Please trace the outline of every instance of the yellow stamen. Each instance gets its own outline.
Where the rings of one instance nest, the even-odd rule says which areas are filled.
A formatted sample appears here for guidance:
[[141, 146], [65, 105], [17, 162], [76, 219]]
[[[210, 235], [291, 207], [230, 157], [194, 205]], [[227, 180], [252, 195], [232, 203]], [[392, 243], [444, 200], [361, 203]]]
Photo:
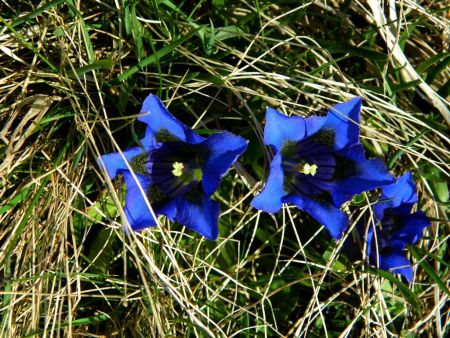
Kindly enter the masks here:
[[315, 164], [310, 165], [309, 163], [306, 163], [301, 166], [300, 167], [298, 171], [303, 174], [308, 175], [315, 176], [315, 175], [317, 172], [318, 166]]
[[179, 162], [174, 162], [173, 164], [173, 168], [172, 172], [174, 176], [179, 177], [183, 174], [184, 164]]

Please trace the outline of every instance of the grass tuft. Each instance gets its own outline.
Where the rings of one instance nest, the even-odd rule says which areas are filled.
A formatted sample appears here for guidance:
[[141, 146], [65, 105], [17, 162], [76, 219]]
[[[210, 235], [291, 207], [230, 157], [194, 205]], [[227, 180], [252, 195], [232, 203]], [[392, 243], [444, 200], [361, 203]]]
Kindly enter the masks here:
[[[143, 1], [4, 0], [0, 6], [0, 337], [89, 336], [154, 337], [158, 336], [271, 337], [447, 336], [450, 328], [448, 244], [449, 232], [449, 87], [449, 9], [440, 1], [299, 1]], [[342, 251], [343, 240], [334, 242], [319, 223], [296, 208], [286, 205], [277, 216], [259, 212], [248, 204], [267, 176], [270, 151], [262, 144], [265, 107], [273, 107], [290, 115], [309, 116], [357, 95], [362, 97], [361, 140], [369, 157], [380, 157], [396, 177], [412, 170], [420, 199], [417, 208], [426, 212], [433, 222], [419, 243], [408, 249], [414, 266], [414, 283], [406, 284], [398, 276], [350, 260]], [[248, 150], [225, 178], [214, 198], [222, 204], [218, 242], [208, 241], [193, 232], [161, 218], [160, 226], [137, 233], [122, 231], [124, 191], [122, 179], [108, 180], [95, 163], [98, 156], [137, 144], [145, 129], [136, 119], [143, 100], [150, 93], [158, 94], [175, 116], [204, 135], [211, 130], [227, 130], [250, 140]], [[355, 222], [371, 210], [372, 193], [364, 193], [343, 206]]]

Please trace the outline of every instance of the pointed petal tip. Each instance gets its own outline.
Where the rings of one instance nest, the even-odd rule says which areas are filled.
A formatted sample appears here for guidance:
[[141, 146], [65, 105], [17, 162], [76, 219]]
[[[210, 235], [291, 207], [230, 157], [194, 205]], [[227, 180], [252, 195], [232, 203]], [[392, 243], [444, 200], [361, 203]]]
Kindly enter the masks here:
[[[128, 170], [119, 170], [118, 173], [123, 173], [127, 190], [125, 198], [125, 205], [124, 209], [125, 215], [131, 227], [135, 231], [139, 231], [149, 227], [154, 227], [157, 223], [149, 209], [148, 204], [149, 202], [144, 194], [149, 188], [151, 183], [149, 178], [135, 173], [134, 175]], [[155, 215], [158, 213], [154, 210]]]
[[279, 112], [275, 109], [270, 107], [266, 107], [266, 114], [265, 118], [266, 122], [264, 130], [264, 144], [274, 146], [277, 150], [281, 150], [286, 141], [292, 141], [296, 142], [305, 138], [306, 134], [306, 123], [304, 118], [299, 116], [288, 116]]
[[358, 115], [362, 105], [362, 98], [358, 96], [356, 96], [347, 101], [338, 103], [334, 105], [331, 109], [332, 110], [338, 110], [343, 114], [348, 115], [348, 113], [353, 111], [354, 110], [358, 112]]
[[142, 105], [141, 112], [142, 113], [144, 113], [148, 111], [149, 106], [153, 105], [154, 104], [159, 104], [164, 106], [164, 105], [158, 96], [157, 96], [153, 94], [149, 94], [144, 100]]
[[269, 213], [273, 214], [279, 212], [282, 206], [282, 202], [281, 201], [277, 202], [270, 198], [270, 196], [265, 196], [268, 194], [263, 194], [263, 192], [260, 193], [260, 194], [254, 197], [250, 204], [253, 208]]
[[96, 160], [100, 168], [105, 169], [108, 175], [111, 180], [115, 177], [120, 170], [128, 170], [127, 162], [129, 163], [135, 156], [139, 156], [143, 152], [141, 148], [137, 147], [132, 147], [126, 149], [122, 151], [122, 153], [118, 152], [106, 154], [100, 156]]
[[207, 239], [213, 241], [217, 241], [218, 237], [218, 231], [213, 231], [215, 232], [207, 233], [203, 233], [202, 235]]
[[[403, 275], [410, 283], [413, 278], [413, 269], [409, 260], [403, 252], [396, 251], [388, 255], [382, 255], [378, 256], [380, 268], [389, 272]], [[373, 257], [372, 260], [373, 262]]]
[[335, 135], [334, 146], [335, 150], [340, 150], [359, 143], [360, 127], [360, 115], [362, 102], [361, 98], [357, 97], [345, 102], [339, 103], [329, 108], [326, 118], [326, 122], [323, 128], [333, 130]]
[[202, 167], [203, 173], [202, 185], [205, 193], [209, 198], [218, 188], [222, 178], [228, 170], [238, 159], [246, 149], [248, 144], [248, 141], [241, 137], [226, 131], [212, 135], [200, 144], [199, 147], [205, 149], [208, 154]]
[[208, 239], [212, 240], [216, 240], [218, 236], [218, 225], [220, 209], [219, 203], [210, 199], [210, 198], [205, 195], [199, 196], [200, 200], [194, 202], [191, 198], [180, 197], [176, 199], [177, 207], [177, 214], [174, 220], [196, 232]]
[[352, 98], [348, 101], [346, 102], [351, 102], [355, 104], [359, 104], [362, 105], [362, 98], [359, 96], [357, 96]]
[[[358, 115], [360, 111], [362, 106], [362, 99], [360, 96], [356, 96], [347, 101], [340, 103], [337, 104], [333, 107], [335, 107], [339, 106], [341, 109], [350, 111], [354, 110], [358, 111]], [[342, 113], [345, 113], [345, 111], [342, 111]]]
[[409, 171], [403, 175], [397, 178], [393, 178], [392, 182], [383, 186], [382, 193], [382, 198], [395, 199], [389, 203], [394, 207], [398, 206], [404, 203], [408, 203], [413, 204], [418, 201], [417, 192], [416, 186], [413, 180], [412, 175]]
[[339, 240], [342, 236], [344, 232], [348, 227], [349, 220], [347, 214], [335, 206], [331, 203], [323, 202], [315, 200], [303, 194], [292, 194], [284, 201], [295, 204], [299, 209], [308, 213], [326, 228], [331, 236], [336, 240]]
[[284, 174], [281, 163], [282, 163], [282, 158], [281, 153], [277, 152], [271, 163], [269, 175], [261, 192], [252, 200], [251, 205], [256, 209], [265, 211], [271, 213], [275, 213], [279, 211], [282, 207], [283, 199], [288, 193], [284, 190]]
[[337, 241], [341, 239], [345, 231], [348, 227], [349, 220], [347, 215], [343, 212], [342, 211], [342, 215], [339, 216], [334, 219], [333, 224], [327, 222], [327, 224], [324, 224], [325, 228], [326, 228], [333, 239]]
[[171, 137], [190, 144], [194, 144], [202, 142], [204, 138], [188, 127], [172, 115], [157, 95], [149, 94], [143, 102], [140, 114], [137, 119], [141, 122], [145, 123], [158, 141], [158, 135], [163, 132]]
[[405, 277], [408, 282], [411, 283], [413, 279], [413, 270], [412, 266], [408, 265], [410, 266], [406, 266], [399, 268], [395, 268], [389, 269], [390, 272], [399, 274]]

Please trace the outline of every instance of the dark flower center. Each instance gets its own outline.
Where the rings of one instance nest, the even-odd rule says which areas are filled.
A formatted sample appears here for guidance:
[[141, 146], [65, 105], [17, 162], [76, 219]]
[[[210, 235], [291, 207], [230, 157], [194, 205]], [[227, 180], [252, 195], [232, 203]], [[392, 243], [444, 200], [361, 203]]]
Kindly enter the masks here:
[[148, 156], [147, 166], [152, 182], [162, 193], [170, 197], [174, 198], [184, 194], [202, 180], [202, 173], [200, 161], [192, 145], [177, 141], [163, 143], [151, 150]]
[[314, 198], [328, 198], [331, 190], [331, 185], [336, 176], [337, 162], [337, 157], [333, 148], [327, 144], [321, 143], [311, 137], [299, 142], [288, 142], [283, 146], [282, 153], [283, 160], [282, 165], [285, 176], [285, 187], [286, 191], [294, 193], [294, 192], [301, 193]]
[[389, 208], [384, 210], [384, 214], [382, 220], [378, 223], [376, 232], [377, 236], [377, 243], [379, 251], [381, 255], [388, 255], [392, 253], [392, 241], [395, 234], [397, 232], [402, 228], [403, 224], [403, 220], [401, 216], [394, 211], [396, 210]]
[[201, 161], [198, 155], [199, 152], [191, 145], [178, 141], [170, 141], [159, 144], [149, 152], [135, 157], [131, 160], [131, 166], [136, 173], [146, 176], [150, 176], [151, 180], [151, 186], [148, 195], [150, 202], [163, 202], [176, 197], [183, 195], [188, 191], [194, 188], [202, 179]]
[[403, 225], [403, 220], [401, 216], [402, 215], [397, 214], [393, 208], [388, 208], [383, 211], [385, 212], [384, 213], [383, 218], [380, 223], [380, 231], [384, 236], [388, 236], [390, 237], [396, 232], [400, 230]]

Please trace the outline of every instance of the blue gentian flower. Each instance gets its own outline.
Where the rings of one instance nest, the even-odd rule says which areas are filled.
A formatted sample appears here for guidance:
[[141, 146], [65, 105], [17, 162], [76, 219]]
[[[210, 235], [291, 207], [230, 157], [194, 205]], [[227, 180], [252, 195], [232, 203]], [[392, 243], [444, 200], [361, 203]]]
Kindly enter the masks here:
[[[149, 95], [145, 100], [138, 120], [147, 125], [145, 135], [141, 142], [142, 147], [131, 147], [121, 153], [104, 154], [101, 159], [111, 180], [119, 173], [123, 174], [127, 188], [124, 212], [133, 230], [139, 230], [157, 225], [149, 209], [148, 202], [156, 215], [163, 215], [170, 219], [186, 226], [209, 239], [215, 240], [218, 235], [219, 204], [209, 198], [217, 189], [224, 175], [228, 169], [246, 149], [247, 141], [226, 131], [212, 135], [207, 138], [202, 137], [171, 115], [157, 96]], [[133, 170], [133, 174], [129, 169], [128, 164]]]
[[283, 203], [293, 203], [300, 209], [307, 212], [326, 227], [333, 238], [339, 239], [348, 225], [348, 216], [340, 210], [341, 204], [349, 200], [356, 194], [392, 183], [394, 179], [387, 171], [382, 161], [378, 159], [366, 160], [363, 148], [359, 141], [359, 119], [362, 100], [358, 97], [347, 102], [336, 105], [330, 109], [325, 117], [314, 116], [307, 118], [297, 116], [288, 117], [271, 108], [267, 108], [264, 135], [264, 143], [273, 147], [276, 152], [270, 166], [270, 172], [263, 191], [251, 201], [254, 207], [267, 212], [274, 213], [279, 211]]
[[411, 214], [412, 207], [417, 201], [417, 197], [416, 188], [410, 173], [408, 172], [397, 180], [397, 182], [383, 188], [379, 202], [374, 205], [374, 211], [375, 225], [370, 225], [367, 231], [367, 254], [370, 263], [381, 269], [390, 271], [401, 274], [411, 283], [413, 275], [413, 270], [407, 257], [405, 256], [406, 244], [415, 244], [422, 236], [423, 230], [431, 224], [423, 211], [418, 211]]

